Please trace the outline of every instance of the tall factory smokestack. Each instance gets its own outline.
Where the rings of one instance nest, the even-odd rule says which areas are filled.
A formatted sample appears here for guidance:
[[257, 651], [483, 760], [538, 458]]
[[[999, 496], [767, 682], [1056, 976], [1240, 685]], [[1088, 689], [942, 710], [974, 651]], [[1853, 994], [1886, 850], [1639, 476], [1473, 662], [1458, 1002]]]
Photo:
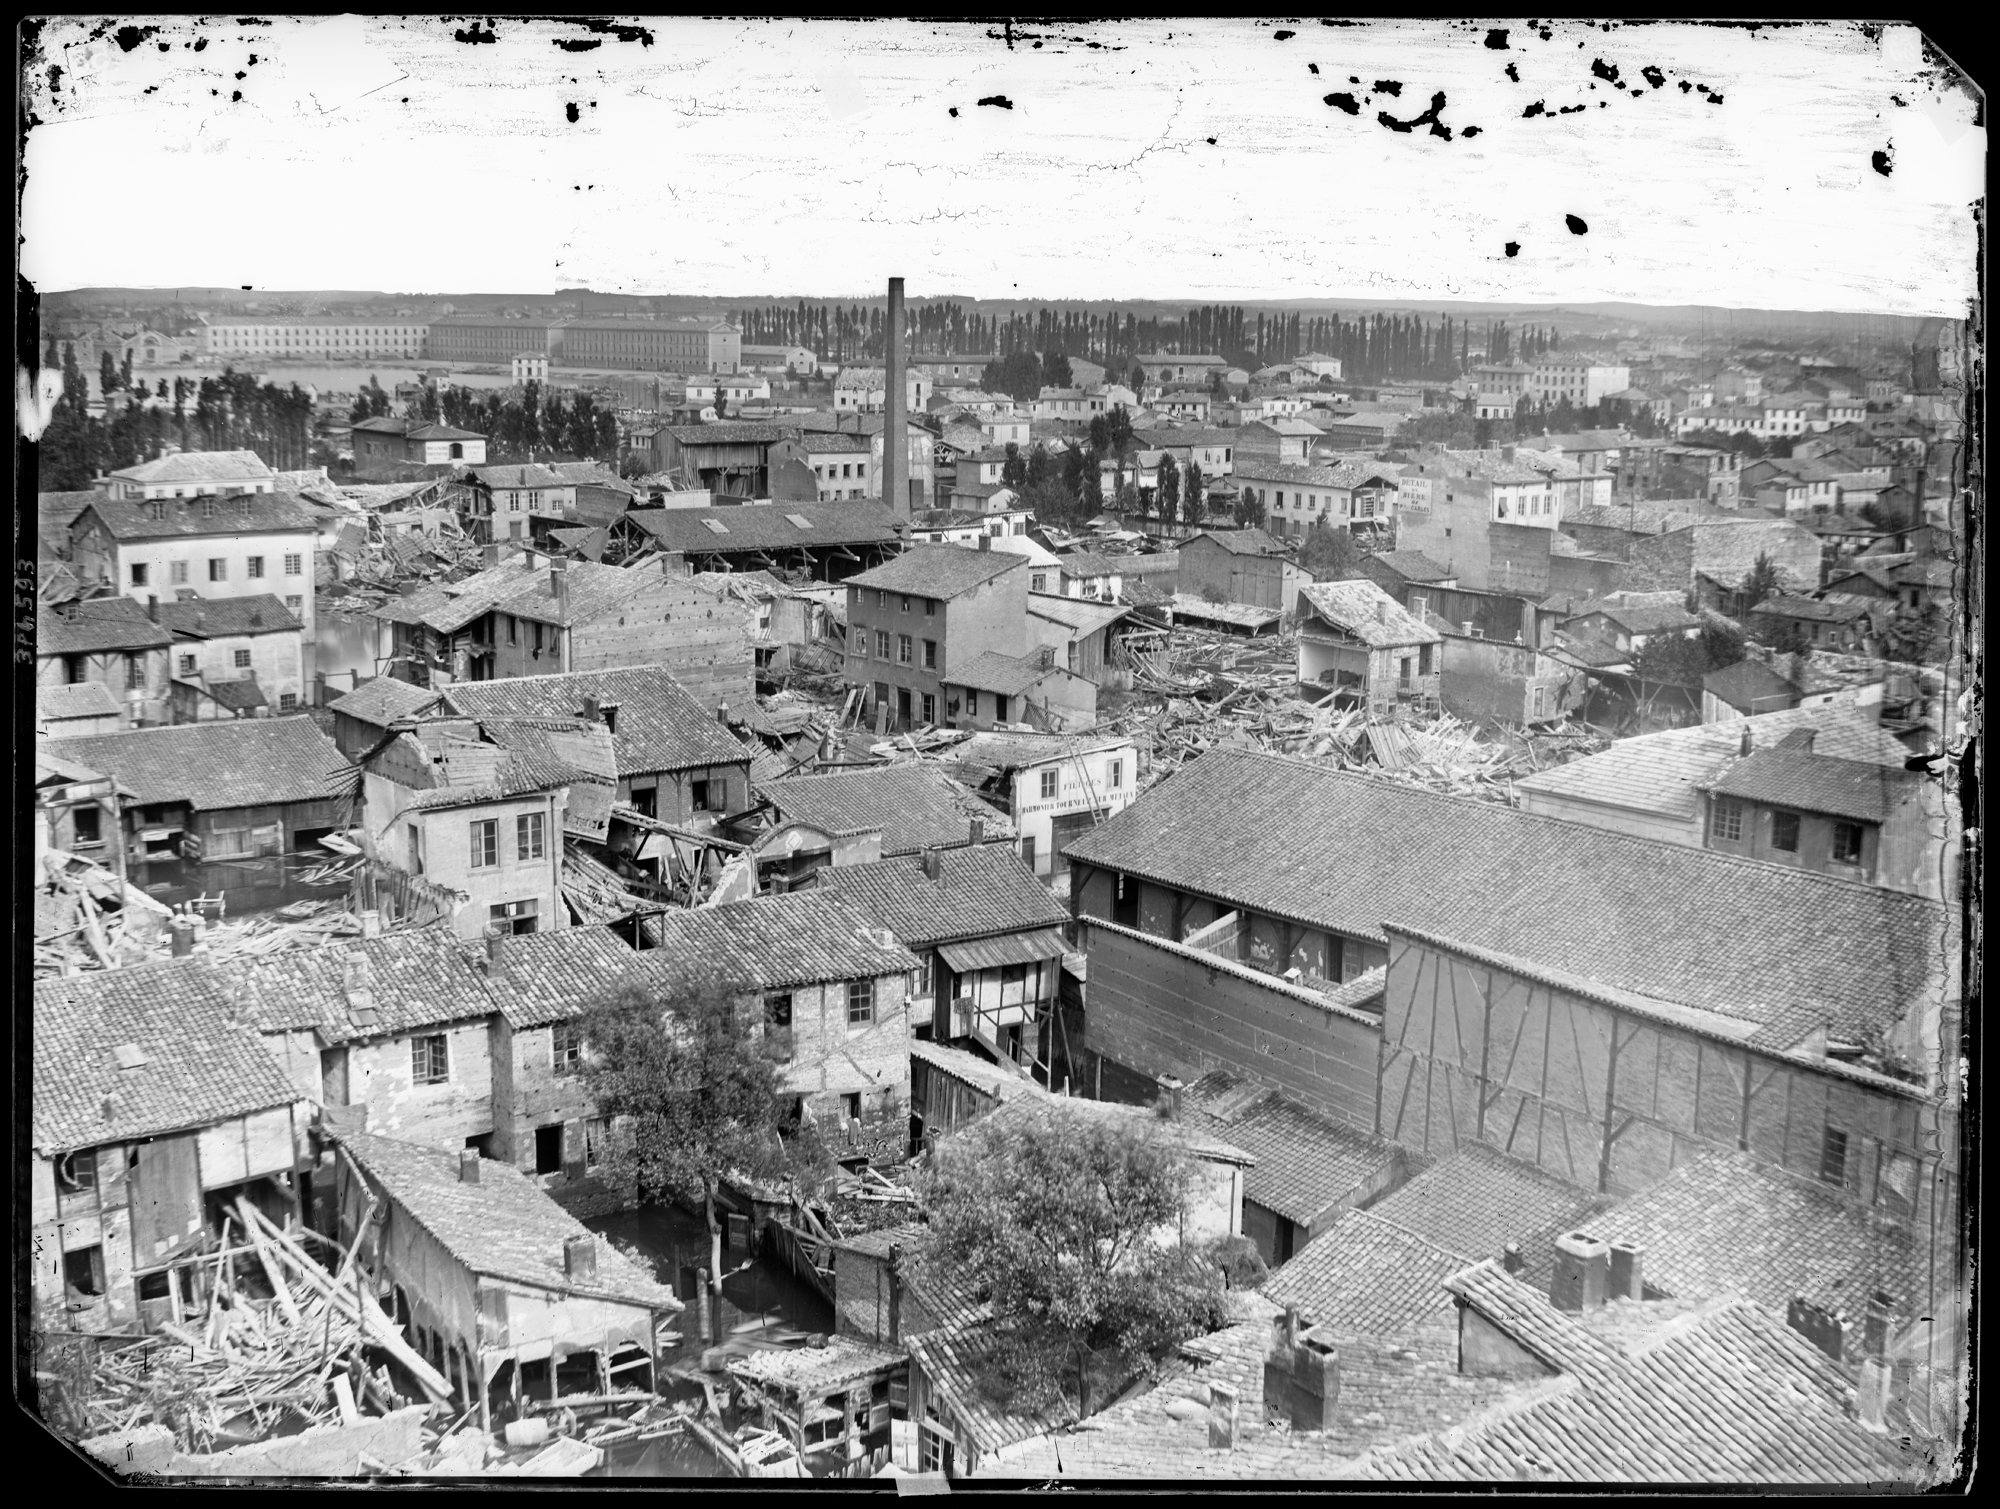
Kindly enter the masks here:
[[906, 477], [908, 457], [906, 426], [906, 398], [903, 341], [903, 278], [891, 277], [888, 282], [885, 353], [886, 415], [881, 482], [883, 503], [901, 517], [911, 512]]

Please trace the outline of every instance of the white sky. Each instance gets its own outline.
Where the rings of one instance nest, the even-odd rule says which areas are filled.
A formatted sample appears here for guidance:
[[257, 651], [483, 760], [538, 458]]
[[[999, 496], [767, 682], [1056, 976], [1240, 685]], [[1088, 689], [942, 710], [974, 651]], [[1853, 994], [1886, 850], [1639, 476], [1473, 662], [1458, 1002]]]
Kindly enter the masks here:
[[[554, 42], [591, 37], [579, 23], [495, 21], [495, 44], [455, 42], [452, 22], [348, 17], [233, 21], [119, 18], [159, 30], [128, 52], [90, 20], [49, 21], [30, 75], [21, 269], [44, 292], [96, 285], [547, 293], [565, 285], [632, 293], [868, 297], [901, 274], [912, 297], [1235, 300], [1313, 297], [1651, 303], [1964, 316], [1975, 290], [1973, 202], [1984, 192], [1985, 130], [1972, 126], [1974, 102], [1926, 70], [1917, 32], [1893, 25], [1873, 40], [1852, 22], [1749, 32], [1689, 24], [1508, 26], [1508, 50], [1487, 48], [1485, 23], [1286, 23], [1168, 21], [1063, 27], [1038, 49], [967, 25], [645, 19], [652, 45], [612, 38], [579, 53]], [[1375, 112], [1416, 117], [1440, 90], [1453, 140], [1384, 129]], [[1635, 98], [1591, 74], [1599, 58], [1645, 92]], [[1353, 117], [1322, 103], [1334, 90], [1373, 98]], [[1401, 81], [1400, 99], [1373, 91], [1376, 79]], [[1892, 150], [1888, 177], [1869, 158]]]

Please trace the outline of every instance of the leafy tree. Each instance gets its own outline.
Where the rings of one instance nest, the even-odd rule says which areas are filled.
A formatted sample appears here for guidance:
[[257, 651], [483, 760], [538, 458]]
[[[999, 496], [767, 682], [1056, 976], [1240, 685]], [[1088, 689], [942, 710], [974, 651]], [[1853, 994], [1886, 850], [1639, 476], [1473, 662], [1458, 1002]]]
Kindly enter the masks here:
[[1747, 614], [1766, 599], [1780, 594], [1783, 589], [1778, 570], [1766, 552], [1760, 550], [1739, 589], [1743, 613]]
[[1002, 485], [1018, 491], [1025, 483], [1027, 475], [1027, 462], [1020, 454], [1017, 443], [1008, 441], [1005, 448], [1005, 459], [1002, 464], [1001, 477]]
[[824, 1152], [805, 1130], [787, 1147], [779, 1132], [787, 1114], [777, 1064], [763, 1049], [760, 993], [719, 961], [686, 961], [666, 977], [625, 979], [585, 1001], [575, 1022], [584, 1046], [580, 1069], [583, 1087], [604, 1117], [623, 1118], [627, 1135], [615, 1140], [609, 1154], [613, 1176], [634, 1179], [641, 1199], [669, 1198], [702, 1211], [710, 1233], [710, 1293], [720, 1294], [723, 1231], [716, 1211], [720, 1185], [732, 1176], [814, 1183], [825, 1173]]
[[1171, 453], [1162, 451], [1158, 465], [1155, 499], [1159, 516], [1167, 523], [1174, 523], [1180, 511], [1180, 476], [1177, 464]]
[[1697, 686], [1705, 674], [1744, 659], [1744, 636], [1739, 628], [1718, 616], [1704, 615], [1704, 624], [1699, 634], [1690, 638], [1662, 635], [1652, 636], [1633, 658], [1634, 674], [1639, 681], [1688, 687]]
[[1135, 393], [1143, 392], [1146, 384], [1146, 376], [1144, 366], [1135, 362], [1130, 370], [1128, 384]]
[[1357, 574], [1359, 564], [1365, 554], [1349, 530], [1333, 527], [1323, 515], [1315, 520], [1300, 547], [1299, 563], [1319, 581], [1347, 580]]
[[100, 352], [100, 367], [99, 382], [100, 396], [107, 397], [120, 386], [116, 365], [108, 349]]
[[1091, 449], [1101, 453], [1110, 449], [1110, 431], [1108, 419], [1102, 414], [1096, 414], [1090, 419], [1087, 432], [1088, 443]]
[[1805, 654], [1811, 650], [1811, 636], [1805, 625], [1797, 619], [1787, 617], [1767, 620], [1760, 630], [1760, 637], [1772, 650], [1781, 655]]
[[1026, 459], [1022, 487], [1041, 487], [1056, 481], [1056, 463], [1044, 444], [1037, 442], [1031, 449]]
[[1132, 1375], [1150, 1371], [1181, 1342], [1225, 1324], [1225, 1285], [1217, 1246], [1184, 1239], [1191, 1163], [1163, 1120], [1143, 1117], [1106, 1121], [1061, 1098], [1050, 1099], [1043, 1117], [981, 1120], [938, 1145], [923, 1178], [922, 1196], [929, 1219], [929, 1256], [990, 1296], [1000, 1338], [980, 1382], [991, 1395], [1034, 1410], [1065, 1399], [1086, 1416]]
[[[119, 370], [120, 386], [128, 390], [133, 390], [132, 353], [128, 348], [123, 354]], [[143, 395], [144, 390], [142, 386], [136, 391]]]
[[1239, 492], [1232, 505], [1232, 512], [1236, 523], [1243, 527], [1261, 527], [1265, 521], [1266, 509], [1260, 498], [1247, 488]]
[[1133, 431], [1130, 416], [1124, 405], [1120, 403], [1114, 406], [1106, 417], [1107, 439], [1110, 451], [1122, 456], [1132, 443]]
[[1042, 385], [1066, 389], [1075, 383], [1069, 358], [1059, 350], [1052, 348], [1044, 353], [1042, 359]]
[[1191, 456], [1184, 473], [1181, 484], [1183, 503], [1181, 514], [1183, 521], [1198, 525], [1204, 521], [1207, 511], [1207, 503], [1205, 478], [1199, 465]]

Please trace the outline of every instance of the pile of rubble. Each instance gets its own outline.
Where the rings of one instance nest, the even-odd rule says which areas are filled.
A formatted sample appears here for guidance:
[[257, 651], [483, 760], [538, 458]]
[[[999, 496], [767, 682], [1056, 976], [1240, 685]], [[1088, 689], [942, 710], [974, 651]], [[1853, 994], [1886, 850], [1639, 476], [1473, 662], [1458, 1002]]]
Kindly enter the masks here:
[[1336, 708], [1331, 690], [1310, 701], [1316, 689], [1298, 683], [1295, 634], [1251, 641], [1214, 633], [1178, 629], [1150, 649], [1131, 653], [1127, 660], [1136, 697], [1101, 723], [1100, 732], [1125, 733], [1149, 753], [1148, 785], [1212, 748], [1250, 748], [1319, 761], [1449, 793], [1508, 802], [1513, 779], [1609, 747], [1609, 736], [1574, 724], [1531, 733], [1513, 730], [1492, 737], [1445, 713], [1429, 714], [1392, 722], [1370, 719], [1362, 708]]

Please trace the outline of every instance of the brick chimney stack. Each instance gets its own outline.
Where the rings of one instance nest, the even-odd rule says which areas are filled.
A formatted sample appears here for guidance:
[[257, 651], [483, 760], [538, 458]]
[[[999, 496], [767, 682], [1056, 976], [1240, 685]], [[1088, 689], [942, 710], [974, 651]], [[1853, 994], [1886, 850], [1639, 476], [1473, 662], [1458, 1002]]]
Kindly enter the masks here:
[[476, 1184], [480, 1182], [480, 1154], [475, 1148], [463, 1148], [459, 1155], [459, 1181], [468, 1184]]

